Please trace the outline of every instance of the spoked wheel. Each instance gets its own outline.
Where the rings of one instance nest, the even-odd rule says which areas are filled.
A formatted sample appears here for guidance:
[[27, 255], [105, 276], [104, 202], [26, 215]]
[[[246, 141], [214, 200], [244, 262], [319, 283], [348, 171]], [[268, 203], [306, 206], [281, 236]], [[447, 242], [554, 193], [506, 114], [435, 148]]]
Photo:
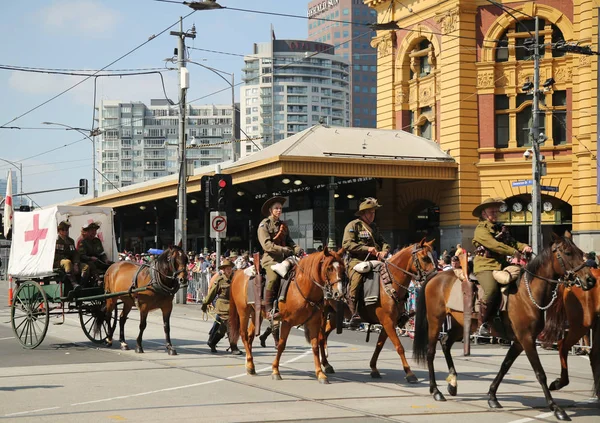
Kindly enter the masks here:
[[44, 339], [48, 329], [49, 323], [49, 307], [46, 294], [42, 288], [38, 283], [31, 281], [27, 281], [20, 284], [14, 295], [13, 302], [11, 309], [11, 323], [14, 334], [24, 348], [33, 349], [40, 345]]
[[104, 320], [105, 309], [105, 301], [101, 300], [90, 300], [80, 304], [79, 307], [79, 314], [81, 326], [88, 339], [94, 343], [98, 344], [102, 344], [108, 336], [109, 332], [114, 332], [117, 322], [117, 308], [116, 306], [109, 321], [103, 321], [99, 331], [96, 327], [96, 322], [100, 319]]

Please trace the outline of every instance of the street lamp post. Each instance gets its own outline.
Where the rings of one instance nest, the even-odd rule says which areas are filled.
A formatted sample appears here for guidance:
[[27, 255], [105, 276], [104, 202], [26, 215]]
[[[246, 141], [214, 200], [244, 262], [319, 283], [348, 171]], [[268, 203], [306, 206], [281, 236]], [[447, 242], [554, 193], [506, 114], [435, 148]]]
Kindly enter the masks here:
[[53, 122], [42, 122], [42, 124], [48, 125], [52, 125], [61, 126], [67, 128], [67, 130], [73, 130], [81, 134], [91, 141], [93, 149], [93, 154], [92, 158], [93, 162], [92, 167], [92, 182], [93, 198], [97, 198], [96, 183], [96, 150], [95, 143], [94, 139], [89, 136], [94, 136], [98, 134], [98, 131], [96, 130], [89, 131], [90, 135], [87, 135], [84, 131], [88, 131], [86, 129], [74, 127], [65, 124]]
[[1, 161], [5, 162], [19, 170], [19, 183], [20, 187], [19, 198], [19, 205], [22, 205], [23, 184], [22, 171], [22, 163], [13, 162], [5, 159], [0, 158]]

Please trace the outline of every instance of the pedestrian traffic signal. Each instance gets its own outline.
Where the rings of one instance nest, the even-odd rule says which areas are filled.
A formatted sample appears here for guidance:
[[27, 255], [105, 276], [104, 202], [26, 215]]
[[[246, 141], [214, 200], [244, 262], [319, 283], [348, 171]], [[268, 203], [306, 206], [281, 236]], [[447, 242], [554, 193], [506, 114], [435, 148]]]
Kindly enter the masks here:
[[217, 211], [225, 212], [227, 210], [227, 206], [229, 195], [231, 191], [232, 181], [231, 175], [220, 174], [216, 174], [212, 179], [214, 187], [213, 193], [216, 193], [216, 207]]
[[79, 193], [82, 195], [87, 195], [88, 191], [88, 180], [86, 179], [80, 179], [79, 182]]

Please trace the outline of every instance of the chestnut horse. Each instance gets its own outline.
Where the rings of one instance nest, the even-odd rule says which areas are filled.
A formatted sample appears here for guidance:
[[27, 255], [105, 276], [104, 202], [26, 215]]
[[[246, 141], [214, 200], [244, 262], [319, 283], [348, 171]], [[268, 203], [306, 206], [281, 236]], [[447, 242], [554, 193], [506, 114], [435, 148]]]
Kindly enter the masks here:
[[[377, 303], [371, 306], [359, 308], [359, 312], [363, 321], [375, 324], [380, 323], [384, 329], [380, 333], [370, 364], [372, 378], [381, 378], [380, 373], [377, 368], [377, 361], [380, 353], [388, 337], [391, 339], [400, 358], [409, 383], [415, 383], [419, 381], [412, 371], [405, 356], [405, 352], [396, 331], [397, 326], [404, 326], [408, 317], [405, 311], [405, 300], [411, 280], [424, 281], [436, 273], [437, 267], [432, 255], [434, 240], [426, 243], [424, 239], [403, 249], [384, 262], [385, 267], [389, 273], [393, 288], [399, 297], [398, 302], [385, 293], [383, 283], [380, 279], [380, 297]], [[329, 335], [337, 326], [336, 321], [337, 316], [336, 305], [330, 300], [328, 310], [329, 319], [324, 324], [323, 333], [320, 339], [321, 360], [326, 373], [334, 373], [334, 368], [328, 363], [326, 342]], [[350, 317], [349, 308], [344, 304], [344, 313], [346, 318]]]
[[[570, 350], [587, 332], [591, 328], [593, 328], [592, 346], [589, 356], [594, 382], [594, 394], [600, 400], [600, 284], [596, 283], [594, 287], [587, 291], [583, 290], [581, 286], [560, 286], [558, 299], [548, 315], [543, 335], [544, 342], [552, 343], [557, 341], [561, 366], [561, 376], [550, 384], [550, 390], [558, 390], [568, 385], [569, 381], [567, 358]], [[598, 282], [600, 276], [600, 269], [589, 269]], [[568, 320], [569, 329], [565, 334], [564, 324]]]
[[[285, 302], [279, 302], [279, 308], [281, 317], [279, 341], [277, 347], [277, 354], [272, 366], [272, 379], [281, 380], [279, 369], [280, 358], [285, 348], [287, 339], [292, 326], [303, 325], [305, 337], [312, 347], [315, 365], [315, 372], [319, 383], [328, 383], [326, 375], [322, 372], [319, 358], [318, 339], [322, 323], [325, 298], [341, 297], [343, 291], [342, 280], [344, 273], [344, 264], [341, 256], [342, 250], [338, 252], [330, 251], [325, 247], [322, 252], [315, 252], [301, 259], [297, 265], [295, 275], [289, 286]], [[246, 369], [248, 374], [252, 375], [256, 374], [252, 353], [252, 342], [255, 334], [254, 315], [254, 305], [247, 303], [247, 286], [249, 282], [249, 278], [244, 272], [236, 271], [231, 284], [230, 293], [230, 339], [236, 339], [241, 335], [246, 352]], [[263, 318], [267, 318], [262, 310]]]
[[[547, 386], [545, 373], [538, 355], [535, 342], [544, 326], [544, 311], [549, 308], [555, 299], [559, 285], [579, 281], [585, 288], [593, 284], [594, 279], [585, 264], [583, 253], [573, 242], [570, 237], [560, 237], [554, 234], [552, 245], [544, 250], [525, 267], [515, 293], [509, 296], [507, 312], [501, 313], [505, 330], [513, 341], [497, 374], [488, 391], [488, 404], [490, 408], [502, 408], [496, 397], [497, 390], [505, 375], [520, 353], [524, 350], [543, 390], [548, 406], [559, 420], [569, 420], [568, 415], [554, 401]], [[435, 355], [436, 344], [443, 321], [450, 315], [451, 324], [446, 336], [440, 341], [449, 370], [448, 383], [448, 392], [453, 396], [457, 394], [457, 375], [451, 355], [451, 345], [463, 338], [463, 313], [451, 310], [448, 314], [448, 298], [456, 278], [454, 272], [448, 271], [440, 273], [425, 284], [422, 289], [417, 301], [417, 313], [415, 321], [414, 358], [420, 363], [427, 362], [429, 372], [430, 392], [436, 401], [445, 401], [444, 397], [437, 388], [433, 363]], [[473, 319], [471, 323], [472, 331], [477, 327], [477, 320]]]
[[[167, 249], [148, 265], [141, 265], [126, 261], [117, 262], [111, 265], [106, 272], [104, 279], [104, 288], [106, 294], [122, 292], [124, 295], [107, 297], [105, 314], [96, 319], [96, 327], [99, 331], [104, 321], [109, 321], [118, 299], [122, 300], [123, 308], [119, 317], [120, 335], [119, 340], [122, 350], [129, 350], [124, 335], [124, 328], [127, 317], [135, 302], [140, 312], [139, 334], [136, 341], [136, 353], [143, 353], [142, 338], [147, 322], [147, 316], [150, 311], [160, 308], [162, 311], [167, 350], [169, 355], [176, 355], [176, 349], [171, 345], [170, 332], [170, 317], [173, 306], [173, 298], [182, 283], [187, 280], [187, 255], [180, 247], [174, 246]], [[109, 332], [105, 341], [106, 346], [112, 346], [114, 326]]]

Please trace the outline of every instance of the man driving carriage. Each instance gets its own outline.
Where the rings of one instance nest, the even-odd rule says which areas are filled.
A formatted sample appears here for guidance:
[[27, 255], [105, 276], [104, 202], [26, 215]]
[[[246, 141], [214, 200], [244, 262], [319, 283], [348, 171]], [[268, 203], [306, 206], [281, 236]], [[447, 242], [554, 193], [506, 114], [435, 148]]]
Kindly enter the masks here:
[[97, 231], [100, 227], [100, 222], [91, 222], [81, 227], [81, 234], [82, 238], [78, 241], [77, 249], [80, 255], [81, 261], [86, 264], [82, 268], [81, 281], [84, 286], [88, 284], [91, 276], [97, 277], [99, 274], [103, 274], [113, 262], [108, 259], [101, 241], [97, 236]]
[[480, 330], [481, 336], [491, 336], [486, 325], [496, 313], [499, 304], [498, 283], [509, 284], [514, 276], [505, 272], [498, 272], [507, 266], [507, 257], [532, 252], [532, 248], [526, 244], [518, 242], [506, 235], [505, 227], [497, 225], [497, 216], [499, 212], [499, 207], [505, 202], [499, 198], [488, 198], [476, 207], [473, 211], [473, 216], [480, 219], [474, 233], [473, 244], [477, 250], [473, 262], [474, 266], [473, 271], [484, 291], [484, 296], [480, 301], [480, 320], [482, 324]]
[[371, 260], [383, 260], [390, 250], [390, 246], [380, 234], [378, 229], [374, 222], [376, 210], [381, 207], [375, 198], [366, 198], [359, 206], [358, 210], [354, 215], [359, 217], [353, 220], [345, 226], [342, 246], [347, 252], [350, 258], [347, 268], [348, 277], [350, 281], [350, 299], [349, 306], [352, 314], [351, 325], [356, 325], [359, 319], [356, 304], [358, 291], [364, 280], [364, 275], [354, 270], [354, 266], [364, 261]]
[[54, 257], [53, 268], [61, 268], [66, 274], [74, 290], [80, 288], [80, 286], [77, 281], [77, 276], [80, 270], [80, 257], [79, 253], [75, 247], [75, 243], [73, 239], [69, 237], [69, 229], [72, 225], [67, 221], [61, 221], [57, 227], [58, 234], [55, 247], [55, 253]]
[[[275, 293], [278, 291], [281, 277], [271, 266], [281, 263], [287, 258], [300, 253], [301, 247], [295, 244], [290, 236], [288, 227], [280, 218], [286, 198], [277, 196], [266, 200], [261, 209], [263, 216], [267, 216], [259, 225], [257, 232], [258, 238], [264, 252], [261, 260], [261, 264], [266, 273], [265, 312], [270, 313], [273, 306]], [[277, 302], [275, 302], [275, 310], [273, 310], [273, 320], [278, 319], [277, 310]]]

